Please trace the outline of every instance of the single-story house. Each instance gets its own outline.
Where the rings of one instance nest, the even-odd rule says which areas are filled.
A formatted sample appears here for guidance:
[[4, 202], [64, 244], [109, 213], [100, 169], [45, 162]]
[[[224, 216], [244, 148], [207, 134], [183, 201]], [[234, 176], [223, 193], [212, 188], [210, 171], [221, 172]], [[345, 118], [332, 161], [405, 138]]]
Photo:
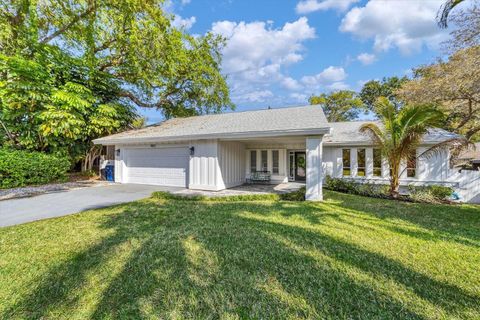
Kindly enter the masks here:
[[[379, 183], [388, 183], [388, 165], [368, 137], [358, 131], [363, 122], [328, 122], [320, 105], [307, 106], [205, 115], [185, 118], [176, 118], [143, 128], [112, 135], [95, 140], [93, 143], [115, 147], [115, 182], [149, 184], [215, 191], [242, 185], [258, 171], [269, 171], [272, 183], [285, 183], [291, 181], [306, 182], [306, 200], [322, 200], [322, 183], [326, 175]], [[449, 152], [446, 150], [434, 157], [405, 163], [402, 175], [402, 184], [440, 184], [455, 185], [450, 178]], [[450, 138], [455, 135], [441, 129], [431, 129], [416, 153], [420, 154], [430, 146]]]
[[459, 161], [464, 163], [462, 164], [470, 165], [472, 169], [476, 170], [480, 170], [480, 142], [473, 144], [470, 148], [461, 153], [458, 157]]

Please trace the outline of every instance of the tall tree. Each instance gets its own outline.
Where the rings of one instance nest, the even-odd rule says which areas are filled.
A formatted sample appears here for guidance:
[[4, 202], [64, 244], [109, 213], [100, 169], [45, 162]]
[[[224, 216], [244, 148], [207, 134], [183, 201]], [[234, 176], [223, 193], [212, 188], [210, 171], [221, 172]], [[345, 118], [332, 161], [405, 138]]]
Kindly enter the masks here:
[[[368, 123], [363, 125], [360, 130], [370, 136], [375, 144], [380, 148], [383, 155], [388, 161], [390, 169], [390, 195], [396, 199], [399, 195], [399, 188], [402, 162], [417, 157], [415, 150], [417, 149], [424, 135], [429, 128], [441, 126], [443, 115], [439, 110], [430, 105], [418, 106], [420, 105], [406, 105], [399, 109], [384, 96], [376, 101], [379, 119], [382, 121], [382, 127], [375, 123]], [[432, 154], [440, 148], [457, 141], [451, 140], [433, 147], [421, 156], [426, 156]]]
[[[68, 155], [74, 161], [90, 158], [92, 153], [96, 153], [97, 148], [93, 148], [91, 140], [101, 136], [129, 128], [139, 118], [131, 106], [120, 101], [115, 93], [121, 88], [106, 74], [92, 74], [82, 67], [82, 61], [68, 57], [54, 49], [50, 54], [39, 57], [38, 61], [17, 56], [11, 57], [0, 55], [0, 71], [4, 77], [0, 82], [0, 121], [2, 125], [0, 131], [5, 138], [4, 144], [25, 149]], [[90, 169], [87, 164], [83, 169]]]
[[46, 46], [56, 46], [66, 53], [82, 59], [85, 65], [93, 72], [106, 72], [121, 84], [122, 90], [117, 93], [122, 99], [136, 106], [147, 108], [156, 108], [168, 117], [189, 115], [206, 112], [218, 112], [233, 106], [229, 97], [229, 92], [225, 79], [220, 73], [221, 51], [225, 39], [211, 34], [195, 37], [171, 26], [172, 15], [166, 14], [163, 9], [164, 0], [77, 0], [73, 1], [55, 0], [4, 0], [0, 9], [0, 47], [5, 55], [19, 54], [25, 56], [33, 56], [37, 51]]
[[474, 0], [471, 5], [464, 9], [455, 11], [450, 20], [454, 23], [455, 27], [450, 33], [451, 36], [449, 40], [445, 41], [443, 44], [447, 52], [451, 54], [459, 50], [480, 45], [480, 0]]
[[90, 141], [99, 136], [131, 128], [138, 120], [134, 108], [155, 108], [166, 117], [183, 116], [222, 111], [233, 106], [230, 100], [228, 86], [220, 71], [221, 55], [224, 39], [212, 34], [196, 37], [191, 36], [181, 29], [174, 28], [171, 23], [173, 16], [163, 11], [164, 0], [76, 0], [72, 1], [56, 0], [4, 0], [0, 6], [0, 138], [1, 144], [9, 144], [25, 149], [68, 154], [74, 160], [89, 159], [96, 150]]
[[317, 104], [322, 105], [323, 110], [329, 122], [348, 121], [356, 119], [360, 113], [367, 111], [362, 101], [355, 92], [346, 90], [341, 90], [327, 94], [324, 93], [317, 96], [311, 96], [309, 99], [309, 103], [313, 105]]
[[376, 108], [376, 103], [379, 98], [383, 97], [387, 98], [398, 110], [402, 106], [402, 102], [397, 95], [396, 91], [409, 79], [406, 77], [391, 77], [389, 78], [383, 78], [381, 81], [377, 80], [372, 80], [365, 83], [362, 88], [359, 96], [367, 108], [372, 112], [377, 113]]
[[415, 70], [413, 80], [405, 83], [398, 92], [400, 97], [409, 103], [413, 104], [436, 103], [441, 110], [445, 112], [447, 116], [443, 127], [457, 133], [462, 134], [470, 141], [476, 141], [480, 139], [480, 46], [463, 49], [450, 56], [447, 61], [439, 61], [430, 65], [422, 66]]

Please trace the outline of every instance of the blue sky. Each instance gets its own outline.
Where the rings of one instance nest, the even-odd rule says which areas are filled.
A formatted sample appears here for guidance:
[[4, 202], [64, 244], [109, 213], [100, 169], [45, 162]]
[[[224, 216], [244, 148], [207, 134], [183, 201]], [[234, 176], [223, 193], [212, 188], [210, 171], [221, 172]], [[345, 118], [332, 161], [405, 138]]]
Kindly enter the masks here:
[[[342, 89], [359, 90], [364, 82], [382, 77], [407, 75], [413, 67], [432, 62], [441, 55], [440, 43], [448, 37], [448, 31], [439, 29], [435, 21], [435, 15], [443, 0], [236, 0], [180, 0], [167, 3], [167, 9], [176, 15], [174, 25], [183, 26], [190, 34], [204, 34], [210, 31], [223, 35], [229, 39], [223, 53], [222, 72], [227, 75], [233, 101], [238, 111], [284, 106], [305, 105], [310, 95]], [[152, 123], [161, 120], [160, 112], [142, 111]]]

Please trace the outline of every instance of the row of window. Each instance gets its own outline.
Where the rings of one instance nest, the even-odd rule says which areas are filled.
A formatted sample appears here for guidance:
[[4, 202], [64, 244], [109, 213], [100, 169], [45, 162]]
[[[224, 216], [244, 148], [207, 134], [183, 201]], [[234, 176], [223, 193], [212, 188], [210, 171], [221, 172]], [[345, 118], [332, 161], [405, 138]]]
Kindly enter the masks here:
[[[357, 148], [357, 172], [356, 176], [360, 176], [361, 177], [366, 175], [366, 148]], [[352, 149], [342, 149], [343, 176], [352, 176], [352, 170], [351, 155]], [[373, 149], [373, 176], [378, 177], [382, 177], [382, 157], [380, 149]], [[416, 176], [416, 156], [412, 155], [407, 162], [407, 177], [412, 177], [412, 178]]]
[[[257, 167], [257, 150], [251, 150], [250, 153], [250, 172], [261, 171], [268, 171], [268, 151], [266, 150], [260, 150], [260, 165], [261, 166]], [[272, 150], [271, 154], [272, 156], [272, 173], [274, 174], [278, 174], [279, 172], [279, 150]]]

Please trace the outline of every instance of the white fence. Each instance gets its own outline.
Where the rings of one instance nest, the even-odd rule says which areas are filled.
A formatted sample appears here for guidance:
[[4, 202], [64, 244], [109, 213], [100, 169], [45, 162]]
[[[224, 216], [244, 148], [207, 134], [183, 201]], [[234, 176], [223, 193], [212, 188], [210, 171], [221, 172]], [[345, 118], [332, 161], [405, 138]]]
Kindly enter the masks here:
[[480, 171], [462, 170], [462, 171], [451, 169], [447, 180], [453, 184], [457, 192], [461, 197], [462, 202], [480, 203]]

